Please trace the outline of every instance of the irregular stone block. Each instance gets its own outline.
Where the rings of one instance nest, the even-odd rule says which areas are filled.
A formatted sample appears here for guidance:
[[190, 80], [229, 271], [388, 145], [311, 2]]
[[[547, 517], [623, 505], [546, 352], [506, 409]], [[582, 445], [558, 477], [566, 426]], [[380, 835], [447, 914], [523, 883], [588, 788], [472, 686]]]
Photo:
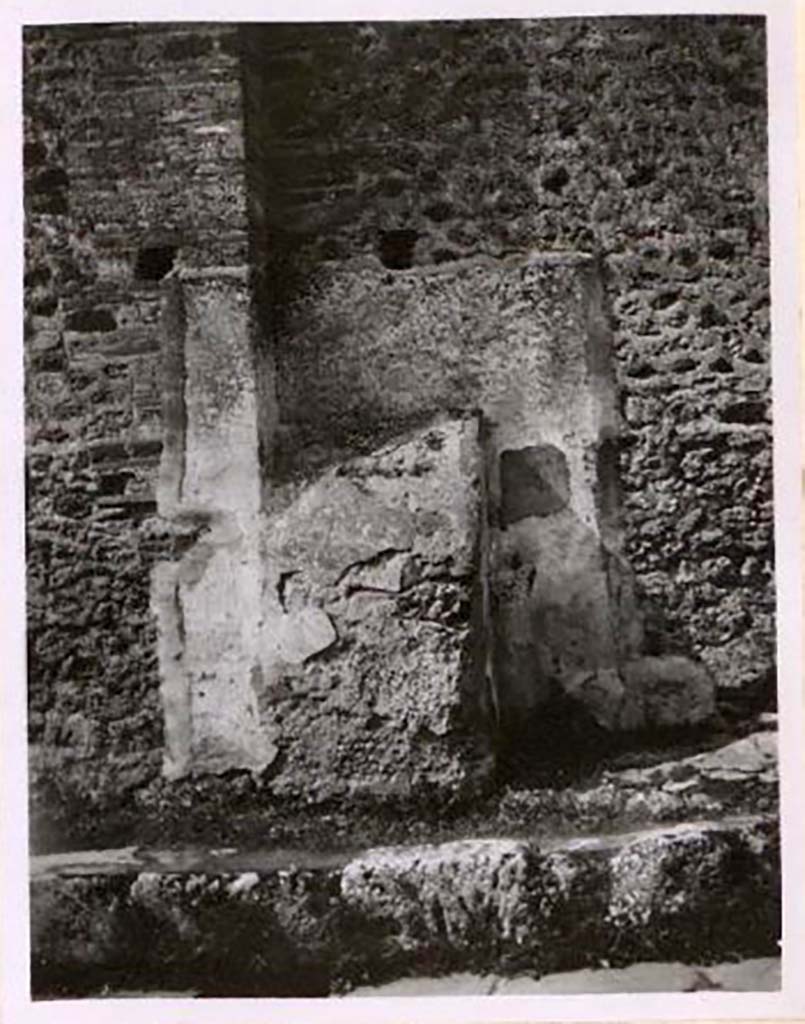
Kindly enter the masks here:
[[708, 720], [715, 712], [715, 684], [703, 665], [682, 656], [658, 656], [633, 659], [618, 667], [577, 673], [564, 683], [565, 693], [588, 713], [597, 725], [609, 731], [627, 731], [646, 728], [664, 728], [686, 725], [698, 725]]
[[526, 789], [510, 788], [500, 802], [499, 813], [506, 822], [538, 820], [547, 825], [551, 821], [559, 831], [572, 822], [583, 822], [586, 830], [606, 830], [616, 824], [622, 827], [644, 827], [652, 822], [670, 822], [690, 820], [718, 820], [733, 815], [777, 812], [777, 787], [776, 734], [761, 731], [705, 753], [642, 767], [606, 771], [581, 787]]
[[32, 969], [34, 991], [87, 995], [94, 991], [135, 989], [155, 994], [161, 989], [198, 990], [219, 995], [327, 996], [338, 955], [332, 944], [334, 930], [342, 940], [348, 929], [334, 904], [338, 891], [338, 873], [331, 870], [218, 870], [198, 861], [184, 870], [174, 870], [181, 858], [173, 856], [173, 871], [98, 871], [85, 877], [53, 876], [37, 880], [32, 887], [33, 952]]
[[424, 784], [450, 790], [486, 773], [489, 763], [483, 712], [484, 690], [478, 575], [481, 463], [475, 419], [438, 421], [372, 454], [341, 463], [302, 490], [286, 509], [266, 519], [260, 549], [264, 582], [255, 681], [261, 723], [282, 752], [281, 769], [271, 782], [275, 791], [321, 797], [341, 792], [408, 793]]
[[757, 819], [734, 825], [683, 824], [667, 831], [636, 838], [621, 848], [612, 860], [608, 921], [619, 937], [619, 948], [626, 957], [635, 949], [649, 950], [657, 957], [672, 955], [681, 958], [727, 948], [747, 954], [768, 952], [779, 932], [780, 897], [779, 884], [779, 833], [776, 821]]
[[778, 762], [777, 751], [777, 734], [769, 730], [751, 734], [721, 747], [675, 761], [663, 762], [647, 768], [635, 768], [618, 773], [617, 778], [620, 783], [629, 786], [692, 788], [698, 793], [704, 789], [708, 780], [719, 782], [776, 782]]
[[619, 671], [615, 667], [596, 671], [583, 671], [576, 673], [565, 683], [564, 690], [568, 697], [587, 713], [598, 726], [609, 731], [626, 731], [642, 728], [645, 724], [645, 715], [640, 695], [626, 685]]
[[396, 942], [404, 949], [446, 941], [452, 948], [482, 947], [491, 928], [496, 939], [515, 944], [524, 942], [531, 928], [531, 906], [529, 886], [535, 856], [528, 843], [516, 840], [488, 839], [460, 841], [426, 846], [375, 849], [350, 862], [341, 874], [341, 894], [348, 904], [361, 910], [368, 918], [386, 922], [393, 930]]
[[668, 656], [660, 657], [644, 657], [627, 662], [622, 668], [625, 684], [642, 698], [646, 725], [650, 727], [664, 727], [678, 725], [697, 725], [712, 717], [715, 711], [715, 683], [704, 666], [685, 656]]
[[709, 751], [687, 759], [686, 764], [705, 779], [722, 782], [740, 782], [749, 781], [754, 775], [760, 782], [777, 783], [778, 763], [777, 734], [769, 730], [744, 737], [715, 751]]

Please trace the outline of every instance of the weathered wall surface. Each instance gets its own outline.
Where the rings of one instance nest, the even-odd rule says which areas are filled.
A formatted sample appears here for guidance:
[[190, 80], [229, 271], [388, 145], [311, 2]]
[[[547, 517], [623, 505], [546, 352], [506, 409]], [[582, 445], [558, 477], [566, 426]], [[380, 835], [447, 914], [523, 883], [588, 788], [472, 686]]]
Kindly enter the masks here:
[[345, 460], [304, 489], [287, 508], [265, 519], [262, 550], [265, 578], [265, 619], [258, 638], [260, 669], [256, 683], [263, 727], [276, 737], [281, 758], [273, 784], [275, 792], [316, 797], [361, 793], [407, 796], [427, 786], [434, 792], [466, 791], [488, 777], [492, 768], [485, 675], [482, 584], [480, 573], [484, 467], [477, 416], [460, 419], [436, 418], [423, 429], [405, 434], [365, 456]]
[[[622, 479], [626, 554], [649, 601], [646, 634], [650, 651], [694, 650], [707, 662], [721, 687], [763, 683], [773, 673], [773, 615], [764, 38], [758, 19], [699, 18], [417, 25], [77, 27], [27, 30], [25, 39], [26, 345], [28, 419], [30, 708], [35, 821], [73, 819], [80, 833], [99, 810], [117, 809], [125, 820], [231, 803], [235, 789], [257, 803], [264, 799], [246, 777], [167, 785], [161, 778], [165, 748], [182, 749], [182, 717], [164, 716], [177, 691], [160, 696], [153, 601], [164, 615], [177, 586], [169, 568], [150, 593], [152, 563], [181, 554], [235, 493], [239, 504], [224, 515], [248, 518], [263, 499], [276, 514], [317, 474], [422, 415], [387, 417], [383, 402], [343, 417], [344, 367], [316, 382], [317, 403], [305, 402], [305, 333], [299, 334], [300, 310], [338, 337], [327, 281], [362, 258], [378, 295], [434, 288], [428, 272], [535, 251], [592, 251], [606, 269], [623, 429], [588, 479]], [[499, 496], [511, 523], [535, 502], [553, 506], [565, 487], [562, 470], [539, 437], [531, 454], [507, 460]], [[251, 353], [249, 262], [258, 274], [261, 329], [271, 344]], [[596, 510], [606, 545], [620, 549], [621, 525]], [[538, 493], [520, 483], [535, 458], [547, 483]], [[219, 395], [207, 406], [197, 386], [212, 369]], [[257, 361], [233, 377], [233, 352]], [[275, 360], [279, 409], [272, 404]], [[382, 392], [403, 395], [392, 379]], [[226, 456], [214, 444], [223, 429]]]
[[[765, 40], [761, 18], [677, 17], [422, 24], [248, 26], [244, 38], [250, 173], [265, 252], [267, 302], [280, 340], [283, 314], [318, 264], [372, 254], [392, 273], [477, 255], [500, 256], [515, 250], [590, 250], [606, 258], [621, 407], [627, 427], [611, 457], [620, 463], [625, 507], [625, 551], [653, 608], [646, 625], [655, 649], [694, 650], [709, 664], [722, 688], [773, 682], [773, 610], [766, 153]], [[285, 447], [297, 458], [295, 422], [287, 415], [288, 447], [279, 442], [277, 472], [290, 471]]]
[[[371, 449], [378, 439], [450, 409], [474, 411], [481, 417], [485, 466], [486, 580], [490, 593], [490, 666], [502, 718], [512, 721], [533, 710], [579, 669], [616, 668], [641, 650], [640, 620], [619, 562], [619, 549], [601, 453], [618, 438], [618, 421], [598, 270], [593, 260], [573, 254], [555, 257], [527, 254], [504, 259], [474, 258], [389, 273], [371, 256], [329, 264], [311, 277], [309, 291], [284, 310], [284, 336], [278, 347], [277, 378], [280, 411], [279, 477], [309, 474], [355, 450]], [[282, 501], [282, 486], [273, 500]]]
[[284, 310], [284, 341], [275, 364], [288, 479], [267, 473], [262, 516], [254, 359], [235, 325], [249, 322], [202, 276], [202, 302], [190, 286], [200, 275], [183, 272], [175, 285], [183, 301], [184, 434], [163, 461], [171, 487], [158, 506], [163, 516], [204, 521], [206, 530], [179, 561], [159, 563], [155, 579], [169, 779], [246, 769], [260, 776], [273, 794], [316, 799], [359, 793], [408, 797], [429, 785], [452, 793], [490, 772], [490, 735], [513, 736], [550, 701], [576, 702], [604, 729], [626, 730], [703, 721], [712, 711], [712, 683], [682, 659], [657, 664], [643, 660], [643, 635], [629, 570], [621, 557], [613, 474], [606, 453], [619, 434], [598, 266], [588, 256], [535, 257], [472, 259], [390, 275], [372, 257], [347, 261], [309, 277], [307, 292]]
[[26, 375], [28, 430], [28, 616], [31, 771], [34, 829], [39, 837], [100, 824], [105, 808], [135, 814], [141, 799], [156, 799], [163, 758], [163, 711], [159, 694], [156, 627], [150, 608], [150, 570], [155, 559], [179, 553], [193, 527], [171, 527], [153, 518], [163, 428], [162, 385], [184, 372], [170, 363], [162, 312], [164, 276], [175, 267], [245, 266], [248, 258], [238, 64], [232, 27], [76, 26], [26, 29], [24, 102], [26, 210]]
[[154, 601], [159, 618], [166, 721], [166, 772], [171, 779], [244, 769], [268, 778], [273, 794], [309, 801], [367, 792], [377, 796], [408, 796], [424, 785], [460, 790], [489, 775], [491, 760], [485, 718], [478, 538], [482, 504], [482, 464], [476, 419], [440, 420], [365, 457], [345, 461], [299, 491], [285, 510], [260, 520], [222, 513], [179, 561], [159, 564]]

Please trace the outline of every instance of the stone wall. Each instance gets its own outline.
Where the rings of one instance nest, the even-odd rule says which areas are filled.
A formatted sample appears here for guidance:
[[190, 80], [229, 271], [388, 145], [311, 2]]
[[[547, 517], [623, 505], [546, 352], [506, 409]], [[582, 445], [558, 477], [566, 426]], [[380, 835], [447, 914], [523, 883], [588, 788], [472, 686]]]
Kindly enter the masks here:
[[[493, 257], [530, 250], [591, 251], [605, 258], [624, 432], [608, 456], [619, 464], [624, 504], [625, 549], [644, 595], [650, 644], [657, 650], [695, 650], [708, 664], [722, 687], [768, 692], [774, 683], [765, 50], [762, 18], [674, 17], [416, 24], [250, 26], [243, 34], [251, 189], [259, 198], [258, 237], [263, 240], [267, 304], [283, 365], [282, 319], [317, 266], [372, 255], [392, 273], [481, 255]], [[275, 471], [280, 477], [299, 468], [310, 448], [302, 444], [285, 400], [281, 370], [279, 396], [281, 417]]]
[[[674, 17], [466, 23], [308, 26], [82, 26], [28, 29], [25, 34], [26, 342], [28, 437], [29, 684], [34, 822], [39, 834], [91, 833], [103, 813], [113, 832], [154, 815], [203, 815], [241, 790], [255, 806], [266, 800], [248, 780], [164, 781], [165, 753], [182, 749], [182, 718], [165, 713], [177, 690], [161, 694], [153, 601], [167, 615], [177, 583], [167, 568], [151, 593], [152, 566], [183, 554], [228, 498], [263, 482], [246, 502], [280, 515], [303, 485], [339, 462], [423, 422], [422, 408], [389, 417], [383, 402], [342, 416], [350, 382], [342, 366], [315, 378], [316, 403], [305, 402], [303, 315], [334, 324], [328, 280], [347, 279], [357, 260], [379, 296], [422, 287], [461, 267], [521, 260], [532, 252], [590, 252], [605, 276], [622, 426], [601, 449], [594, 477], [623, 489], [606, 501], [623, 517], [595, 514], [609, 546], [627, 555], [642, 594], [648, 650], [695, 652], [709, 665], [720, 687], [752, 692], [774, 680], [764, 35], [759, 18]], [[188, 382], [210, 378], [209, 355], [235, 345], [249, 364], [238, 402], [185, 403]], [[228, 355], [211, 375], [225, 390]], [[216, 474], [232, 471], [230, 486], [215, 487]], [[222, 408], [247, 409], [247, 418], [222, 416]], [[225, 426], [227, 444], [216, 454], [216, 439]]]
[[154, 559], [180, 552], [194, 528], [167, 524], [154, 518], [163, 427], [162, 388], [180, 373], [164, 340], [172, 321], [162, 311], [166, 274], [248, 264], [239, 68], [233, 28], [224, 26], [74, 26], [27, 29], [24, 36], [25, 226], [25, 341], [27, 408], [29, 705], [33, 825], [40, 839], [96, 824], [106, 810], [137, 816], [140, 796], [159, 784], [163, 758], [163, 713], [157, 666], [157, 633], [150, 605], [150, 573]]

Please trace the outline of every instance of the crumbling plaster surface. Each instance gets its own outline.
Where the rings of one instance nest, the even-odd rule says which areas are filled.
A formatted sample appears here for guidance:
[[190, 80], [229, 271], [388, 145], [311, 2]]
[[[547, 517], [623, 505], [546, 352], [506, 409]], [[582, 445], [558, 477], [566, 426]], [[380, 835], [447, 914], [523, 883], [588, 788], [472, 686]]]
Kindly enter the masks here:
[[[617, 502], [607, 493], [598, 458], [601, 445], [618, 439], [618, 421], [598, 267], [590, 256], [525, 253], [501, 259], [477, 258], [389, 274], [375, 258], [365, 257], [326, 267], [313, 276], [305, 293], [286, 311], [277, 350], [278, 441], [275, 473], [294, 479], [442, 409], [478, 410], [483, 429], [491, 618], [495, 632], [493, 671], [502, 714], [515, 717], [549, 698], [552, 687], [580, 668], [615, 667], [641, 650], [640, 616], [631, 592], [631, 578], [618, 549]], [[551, 493], [547, 505], [534, 488]]]
[[[261, 707], [289, 745], [278, 790], [304, 791], [312, 796], [342, 791], [407, 794], [424, 784], [453, 791], [491, 771], [479, 569], [479, 537], [483, 478], [477, 419], [470, 418], [438, 421], [371, 454], [344, 462], [304, 489], [293, 504], [265, 522], [262, 551], [270, 606], [261, 635]], [[294, 650], [308, 636], [314, 642]]]
[[269, 773], [274, 793], [318, 799], [349, 792], [405, 795], [424, 783], [453, 788], [488, 773], [491, 767], [484, 719], [487, 699], [478, 636], [481, 603], [477, 571], [481, 473], [477, 420], [444, 420], [369, 455], [345, 461], [303, 488], [283, 512], [247, 520], [233, 512], [214, 513], [211, 527], [178, 562], [160, 564], [155, 580], [155, 604], [162, 640], [167, 742], [166, 772], [173, 777], [237, 768]]
[[[162, 514], [207, 516], [210, 528], [176, 565], [160, 566], [155, 584], [163, 650], [169, 777], [236, 768], [268, 773], [273, 791], [322, 798], [342, 791], [405, 795], [428, 783], [451, 792], [476, 774], [490, 740], [515, 731], [559, 695], [608, 731], [700, 724], [714, 713], [713, 684], [706, 671], [683, 657], [646, 658], [630, 572], [619, 551], [619, 508], [602, 451], [619, 436], [598, 267], [590, 257], [526, 255], [388, 275], [371, 257], [317, 275], [284, 321], [287, 334], [277, 352], [277, 420], [284, 429], [283, 475], [269, 479], [264, 520], [251, 504], [261, 492], [254, 360], [239, 361], [238, 318], [216, 309], [222, 296], [211, 291], [206, 304], [185, 302], [184, 402], [188, 410], [182, 465], [196, 469], [177, 507], [161, 506]], [[230, 372], [210, 385], [204, 355], [210, 347]], [[166, 448], [165, 469], [171, 483], [176, 460]], [[396, 437], [378, 450], [381, 435]], [[221, 466], [231, 482], [221, 489]]]

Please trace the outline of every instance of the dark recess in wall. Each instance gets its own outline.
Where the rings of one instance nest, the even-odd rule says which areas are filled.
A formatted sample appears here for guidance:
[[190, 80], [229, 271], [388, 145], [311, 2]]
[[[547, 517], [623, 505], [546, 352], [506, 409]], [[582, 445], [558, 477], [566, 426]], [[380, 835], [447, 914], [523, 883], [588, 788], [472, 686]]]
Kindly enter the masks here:
[[414, 251], [418, 236], [417, 232], [405, 228], [391, 231], [381, 232], [379, 240], [379, 253], [381, 262], [388, 268], [395, 270], [408, 269], [413, 265]]
[[135, 277], [141, 280], [160, 281], [172, 270], [177, 254], [176, 246], [158, 245], [160, 246], [145, 246], [138, 251], [135, 266]]

